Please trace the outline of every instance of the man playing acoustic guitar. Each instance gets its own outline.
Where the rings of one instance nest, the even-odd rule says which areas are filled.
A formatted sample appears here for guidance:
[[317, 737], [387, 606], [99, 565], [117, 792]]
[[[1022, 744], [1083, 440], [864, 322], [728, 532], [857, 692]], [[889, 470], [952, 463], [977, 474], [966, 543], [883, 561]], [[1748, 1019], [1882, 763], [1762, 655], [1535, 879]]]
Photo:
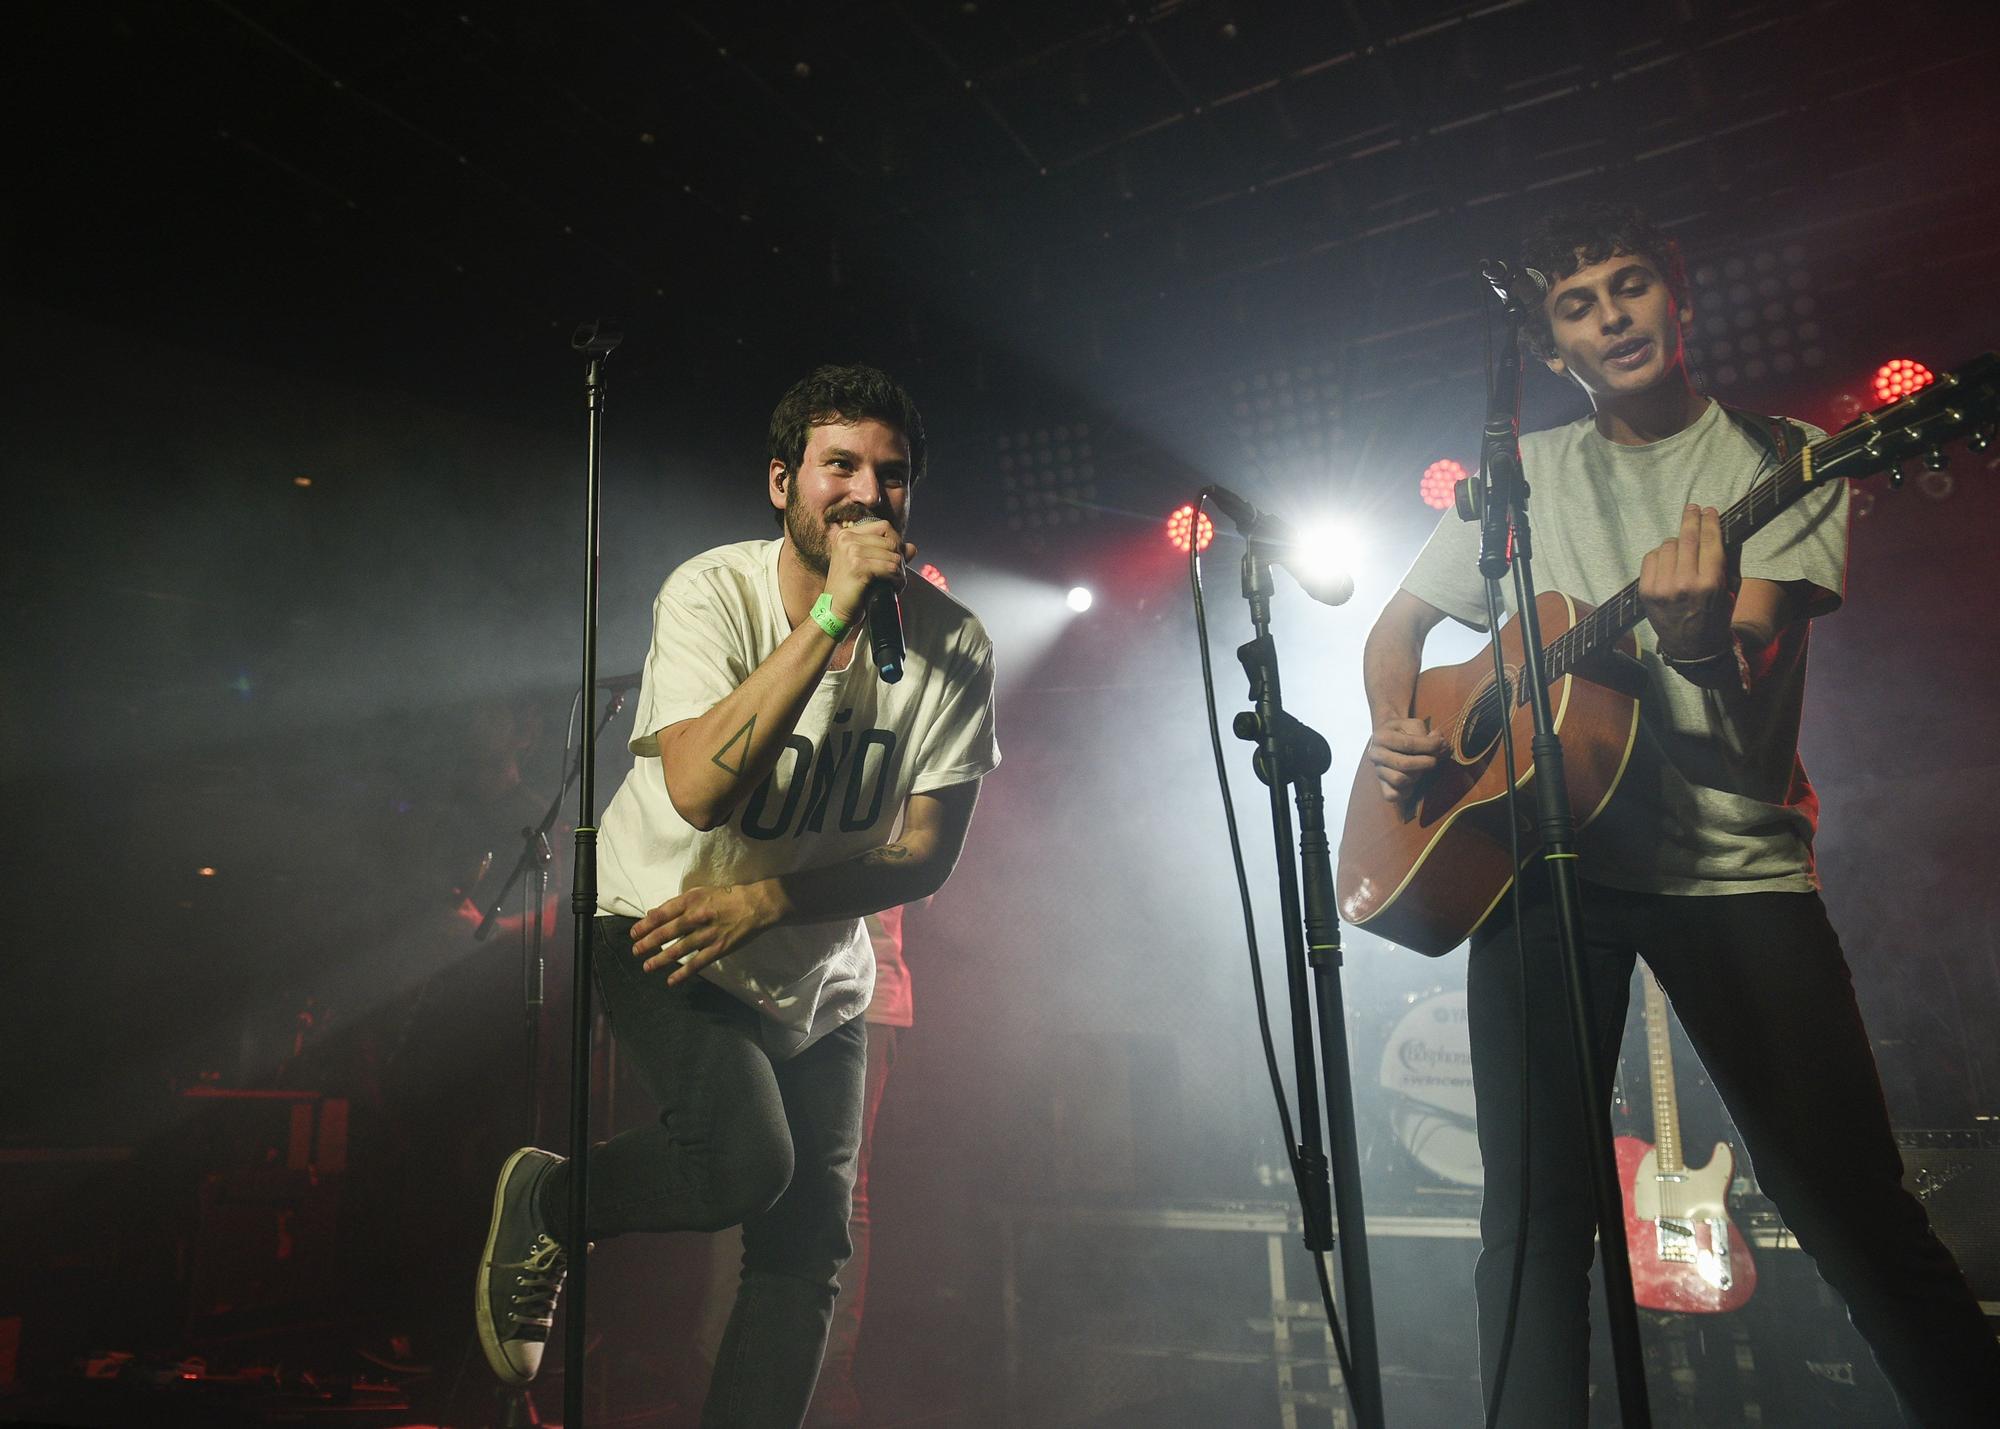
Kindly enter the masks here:
[[[1843, 953], [1820, 900], [1812, 848], [1818, 802], [1796, 753], [1810, 620], [1840, 605], [1846, 558], [1847, 494], [1840, 480], [1807, 494], [1732, 553], [1717, 514], [1749, 490], [1783, 428], [1726, 410], [1691, 386], [1681, 336], [1692, 313], [1677, 245], [1636, 211], [1592, 205], [1544, 220], [1528, 235], [1521, 262], [1550, 275], [1549, 292], [1527, 331], [1534, 354], [1589, 394], [1592, 416], [1521, 439], [1532, 504], [1538, 585], [1594, 604], [1637, 578], [1647, 620], [1636, 631], [1644, 678], [1637, 735], [1615, 795], [1579, 837], [1584, 895], [1584, 955], [1602, 1085], [1610, 1084], [1636, 954], [1657, 973], [1743, 1136], [1761, 1184], [1850, 1313], [1912, 1417], [1925, 1426], [1991, 1423], [2000, 1403], [2000, 1352], [1952, 1258], [1900, 1182], [1901, 1164]], [[1473, 935], [1468, 975], [1471, 1050], [1486, 1187], [1476, 1285], [1483, 1377], [1491, 1393], [1514, 1263], [1524, 1160], [1531, 1200], [1518, 1323], [1503, 1389], [1501, 1423], [1536, 1427], [1586, 1423], [1589, 1278], [1595, 1221], [1547, 880], [1531, 866], [1522, 881], [1526, 970], [1518, 966], [1512, 901], [1503, 898]], [[1410, 714], [1425, 636], [1446, 615], [1483, 630], [1487, 611], [1476, 565], [1478, 526], [1446, 515], [1369, 634], [1363, 665], [1374, 730], [1367, 756], [1385, 800], [1406, 801], [1447, 753], [1446, 740]], [[1521, 1143], [1522, 1058], [1528, 1060], [1528, 1141]]]

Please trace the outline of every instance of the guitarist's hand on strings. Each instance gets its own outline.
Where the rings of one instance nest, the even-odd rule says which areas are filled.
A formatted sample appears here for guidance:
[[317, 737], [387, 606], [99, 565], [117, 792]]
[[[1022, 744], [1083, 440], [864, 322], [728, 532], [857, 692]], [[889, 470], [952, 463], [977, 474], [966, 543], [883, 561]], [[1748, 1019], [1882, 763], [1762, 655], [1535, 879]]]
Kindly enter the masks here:
[[1655, 632], [1659, 651], [1663, 658], [1690, 663], [1716, 657], [1731, 648], [1733, 615], [1738, 582], [1734, 557], [1725, 547], [1717, 508], [1689, 505], [1684, 509], [1679, 536], [1668, 539], [1644, 557], [1638, 583], [1640, 599]]
[[1374, 766], [1385, 801], [1398, 802], [1410, 798], [1424, 778], [1437, 766], [1447, 747], [1445, 737], [1431, 732], [1428, 719], [1407, 717], [1388, 710], [1380, 712], [1365, 757]]

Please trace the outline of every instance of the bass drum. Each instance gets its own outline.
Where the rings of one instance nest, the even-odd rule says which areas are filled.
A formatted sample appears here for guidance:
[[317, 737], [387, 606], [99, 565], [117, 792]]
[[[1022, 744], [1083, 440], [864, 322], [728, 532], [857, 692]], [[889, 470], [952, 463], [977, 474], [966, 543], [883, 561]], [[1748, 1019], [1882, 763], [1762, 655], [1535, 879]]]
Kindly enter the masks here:
[[1378, 1078], [1391, 1131], [1410, 1157], [1433, 1176], [1457, 1186], [1479, 1187], [1484, 1181], [1474, 1122], [1474, 1100], [1465, 990], [1432, 992], [1415, 1000], [1395, 1023], [1384, 1047]]

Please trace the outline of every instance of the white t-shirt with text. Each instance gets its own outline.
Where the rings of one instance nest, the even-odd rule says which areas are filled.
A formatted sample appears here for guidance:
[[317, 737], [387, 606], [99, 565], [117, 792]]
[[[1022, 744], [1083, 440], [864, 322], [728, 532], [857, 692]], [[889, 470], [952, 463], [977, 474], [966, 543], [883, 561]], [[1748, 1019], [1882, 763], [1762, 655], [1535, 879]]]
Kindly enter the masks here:
[[[868, 655], [865, 629], [846, 668], [824, 673], [771, 772], [721, 827], [704, 833], [680, 818], [666, 790], [656, 737], [660, 729], [705, 714], [746, 679], [791, 632], [779, 590], [777, 568], [781, 540], [720, 546], [693, 558], [669, 575], [654, 605], [652, 647], [644, 667], [631, 745], [635, 764], [608, 807], [601, 828], [598, 909], [605, 914], [637, 917], [691, 887], [741, 883], [845, 861], [890, 841], [910, 796], [977, 780], [997, 766], [992, 646], [976, 615], [926, 580], [910, 580], [901, 596], [906, 651], [905, 674], [895, 685], [882, 682]], [[770, 929], [733, 954], [703, 969], [702, 976], [766, 1014], [766, 1045], [786, 1057], [864, 1011], [870, 1000], [875, 965], [863, 919], [855, 918]]]

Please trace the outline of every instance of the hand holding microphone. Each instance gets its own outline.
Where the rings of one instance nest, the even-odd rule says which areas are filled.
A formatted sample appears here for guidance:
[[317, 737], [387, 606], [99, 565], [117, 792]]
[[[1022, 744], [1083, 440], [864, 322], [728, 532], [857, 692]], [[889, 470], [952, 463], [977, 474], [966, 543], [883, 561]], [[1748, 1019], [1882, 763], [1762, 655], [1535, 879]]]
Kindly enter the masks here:
[[871, 518], [832, 528], [830, 535], [829, 571], [825, 588], [835, 615], [848, 625], [867, 615], [873, 659], [884, 682], [893, 683], [902, 677], [904, 658], [903, 634], [898, 594], [907, 579], [906, 562], [917, 554], [914, 544], [900, 541], [894, 528], [885, 520]]

